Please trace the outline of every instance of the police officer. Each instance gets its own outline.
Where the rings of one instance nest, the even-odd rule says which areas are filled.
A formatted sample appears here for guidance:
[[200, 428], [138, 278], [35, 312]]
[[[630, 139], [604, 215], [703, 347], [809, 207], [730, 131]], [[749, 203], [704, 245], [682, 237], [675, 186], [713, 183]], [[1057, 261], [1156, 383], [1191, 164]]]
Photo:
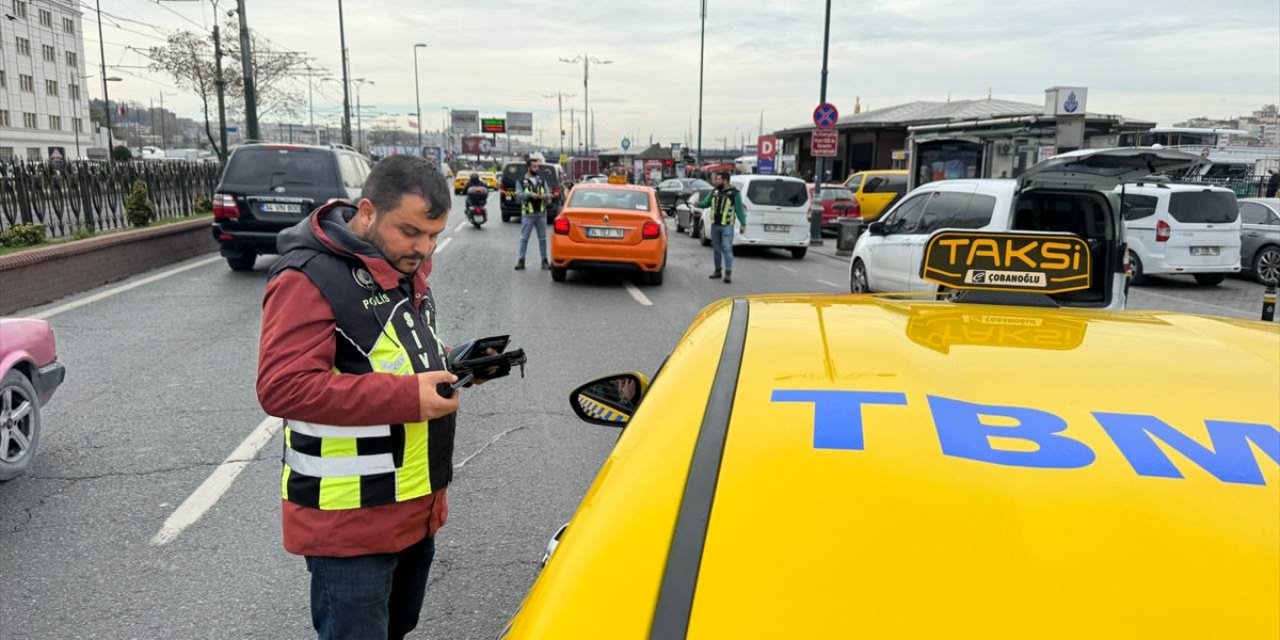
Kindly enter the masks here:
[[436, 311], [428, 281], [432, 254], [446, 225], [451, 201], [450, 187], [433, 165], [412, 155], [396, 155], [380, 161], [368, 175], [359, 204], [334, 199], [282, 234], [264, 300], [257, 391], [263, 409], [284, 421], [282, 499], [284, 548], [305, 558], [311, 577], [311, 619], [320, 639], [400, 639], [417, 625], [434, 552], [434, 535], [447, 518], [446, 489], [451, 480], [457, 394], [442, 398], [437, 385], [457, 382], [444, 368], [444, 348], [436, 333]]
[[546, 242], [546, 208], [549, 196], [546, 183], [539, 174], [539, 168], [544, 159], [541, 153], [533, 152], [527, 158], [527, 168], [525, 176], [517, 185], [517, 201], [521, 207], [521, 232], [518, 257], [514, 270], [524, 270], [527, 246], [531, 233], [536, 230], [541, 261], [542, 270], [550, 270]]
[[721, 263], [724, 262], [723, 281], [728, 284], [732, 281], [734, 220], [736, 220], [742, 234], [746, 232], [746, 218], [740, 194], [730, 181], [731, 174], [727, 171], [718, 171], [714, 177], [715, 189], [698, 204], [699, 209], [710, 207], [711, 229], [707, 232], [713, 248], [714, 271], [709, 278], [717, 279], [722, 277]]

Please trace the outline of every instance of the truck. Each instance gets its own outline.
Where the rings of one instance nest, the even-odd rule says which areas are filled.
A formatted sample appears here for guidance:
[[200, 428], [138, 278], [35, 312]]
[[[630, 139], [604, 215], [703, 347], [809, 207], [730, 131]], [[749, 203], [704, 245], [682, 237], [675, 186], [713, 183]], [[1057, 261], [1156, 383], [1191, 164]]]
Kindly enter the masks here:
[[600, 174], [600, 164], [598, 158], [592, 157], [573, 157], [568, 159], [565, 172], [569, 180], [575, 183], [580, 181], [587, 176]]

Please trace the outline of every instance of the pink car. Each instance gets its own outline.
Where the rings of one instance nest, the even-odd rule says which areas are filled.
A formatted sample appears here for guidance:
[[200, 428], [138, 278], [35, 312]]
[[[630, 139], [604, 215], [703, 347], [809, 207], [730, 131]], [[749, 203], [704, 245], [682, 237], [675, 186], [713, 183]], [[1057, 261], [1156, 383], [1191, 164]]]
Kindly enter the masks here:
[[41, 410], [64, 379], [66, 370], [57, 360], [54, 334], [49, 324], [42, 320], [9, 318], [0, 320], [0, 481], [10, 480], [23, 472], [35, 456], [41, 431]]

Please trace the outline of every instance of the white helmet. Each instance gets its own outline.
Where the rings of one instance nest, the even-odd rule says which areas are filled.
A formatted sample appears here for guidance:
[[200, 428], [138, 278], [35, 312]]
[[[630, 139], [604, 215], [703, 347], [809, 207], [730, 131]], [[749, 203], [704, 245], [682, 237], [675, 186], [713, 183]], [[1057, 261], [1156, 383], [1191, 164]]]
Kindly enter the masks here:
[[536, 161], [540, 162], [545, 162], [544, 156], [539, 152], [534, 152], [529, 154], [527, 158], [527, 162], [531, 162]]

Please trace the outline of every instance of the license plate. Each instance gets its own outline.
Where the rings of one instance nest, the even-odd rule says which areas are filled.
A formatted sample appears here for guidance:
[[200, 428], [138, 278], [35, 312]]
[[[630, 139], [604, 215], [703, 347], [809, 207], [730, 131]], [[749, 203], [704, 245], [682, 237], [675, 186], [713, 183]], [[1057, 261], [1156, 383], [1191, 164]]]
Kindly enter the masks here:
[[764, 232], [773, 232], [784, 233], [789, 232], [790, 226], [788, 225], [764, 225]]
[[620, 239], [624, 237], [625, 230], [620, 228], [587, 227], [585, 235], [589, 238]]
[[261, 210], [266, 213], [275, 213], [298, 214], [302, 212], [302, 206], [297, 204], [271, 203], [262, 203]]
[[1220, 253], [1220, 247], [1214, 246], [1193, 246], [1191, 249], [1191, 256], [1218, 256]]

